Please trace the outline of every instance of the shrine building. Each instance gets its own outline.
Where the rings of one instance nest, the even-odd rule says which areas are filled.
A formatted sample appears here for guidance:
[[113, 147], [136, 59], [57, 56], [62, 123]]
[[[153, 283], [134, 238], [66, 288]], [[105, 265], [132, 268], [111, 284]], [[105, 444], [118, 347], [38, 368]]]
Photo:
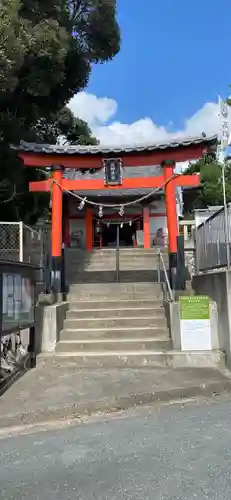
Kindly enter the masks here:
[[174, 259], [177, 253], [178, 217], [181, 210], [181, 189], [195, 188], [200, 185], [199, 175], [177, 175], [175, 168], [178, 162], [196, 160], [217, 148], [217, 135], [207, 137], [203, 134], [199, 136], [173, 140], [168, 142], [130, 147], [78, 146], [66, 146], [23, 143], [17, 148], [21, 159], [27, 168], [51, 169], [52, 176], [42, 181], [30, 182], [30, 192], [52, 192], [52, 223], [51, 250], [54, 269], [58, 270], [60, 266], [62, 242], [67, 246], [76, 247], [90, 251], [94, 248], [112, 247], [116, 245], [116, 228], [119, 224], [119, 246], [142, 246], [146, 249], [155, 246], [159, 247], [168, 244], [170, 259]]

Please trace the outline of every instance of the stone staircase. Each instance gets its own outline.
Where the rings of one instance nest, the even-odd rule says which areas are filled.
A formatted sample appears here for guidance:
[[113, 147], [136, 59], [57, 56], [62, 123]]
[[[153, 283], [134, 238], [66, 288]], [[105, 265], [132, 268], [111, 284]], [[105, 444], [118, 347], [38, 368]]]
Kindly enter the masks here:
[[56, 354], [60, 356], [74, 356], [78, 365], [86, 367], [99, 366], [143, 366], [147, 365], [158, 366], [165, 364], [167, 353], [171, 352], [172, 346], [164, 308], [162, 285], [157, 283], [100, 283], [98, 284], [85, 284], [71, 285], [68, 298], [69, 306], [63, 329], [60, 334], [60, 339], [56, 347]]
[[[73, 248], [66, 249], [65, 260], [67, 281], [69, 284], [80, 283], [116, 282], [116, 250], [108, 248], [102, 249], [96, 249], [91, 252], [86, 252]], [[159, 248], [148, 249], [138, 248], [121, 248], [119, 252], [119, 260], [120, 282], [156, 282], [158, 279], [158, 272], [157, 274], [159, 256], [158, 258]], [[168, 258], [167, 251], [164, 249], [162, 253], [164, 260], [168, 268]]]
[[[130, 249], [120, 249], [120, 282], [116, 283], [115, 262], [115, 249], [96, 250], [86, 253], [71, 248], [66, 254], [66, 268], [69, 279], [68, 308], [59, 340], [56, 346], [56, 356], [65, 363], [70, 361], [80, 368], [99, 368], [104, 369], [126, 367], [138, 368], [145, 367], [164, 367], [220, 366], [223, 362], [223, 354], [217, 351], [199, 352], [185, 352], [173, 350], [167, 315], [168, 308], [165, 301], [166, 293], [163, 273], [158, 283], [158, 250]], [[167, 266], [168, 255], [162, 254]], [[190, 293], [190, 282], [185, 293]]]

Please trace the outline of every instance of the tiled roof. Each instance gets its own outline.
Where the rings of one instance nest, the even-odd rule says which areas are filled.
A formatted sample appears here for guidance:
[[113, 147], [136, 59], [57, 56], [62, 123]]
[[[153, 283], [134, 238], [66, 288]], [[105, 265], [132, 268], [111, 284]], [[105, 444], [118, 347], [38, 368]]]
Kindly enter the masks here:
[[13, 146], [13, 148], [22, 152], [50, 154], [63, 154], [72, 155], [76, 154], [85, 155], [110, 154], [131, 153], [135, 152], [136, 153], [150, 151], [148, 152], [169, 149], [175, 149], [181, 147], [187, 147], [200, 144], [208, 144], [213, 145], [217, 144], [218, 139], [217, 135], [207, 136], [204, 133], [199, 136], [191, 137], [176, 138], [166, 142], [160, 142], [152, 144], [146, 143], [124, 146], [108, 146], [96, 145], [92, 146], [72, 145], [74, 146], [66, 145], [54, 145], [30, 143], [22, 141], [19, 146]]

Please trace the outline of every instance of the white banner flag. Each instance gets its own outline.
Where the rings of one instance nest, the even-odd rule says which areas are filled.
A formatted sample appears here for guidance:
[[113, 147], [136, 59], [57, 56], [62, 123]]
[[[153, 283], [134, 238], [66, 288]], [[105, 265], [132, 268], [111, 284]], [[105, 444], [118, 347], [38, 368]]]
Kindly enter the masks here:
[[220, 142], [220, 151], [224, 151], [228, 148], [229, 144], [230, 136], [229, 117], [229, 108], [226, 102], [223, 101], [219, 95], [219, 106], [220, 126], [220, 138], [219, 136]]

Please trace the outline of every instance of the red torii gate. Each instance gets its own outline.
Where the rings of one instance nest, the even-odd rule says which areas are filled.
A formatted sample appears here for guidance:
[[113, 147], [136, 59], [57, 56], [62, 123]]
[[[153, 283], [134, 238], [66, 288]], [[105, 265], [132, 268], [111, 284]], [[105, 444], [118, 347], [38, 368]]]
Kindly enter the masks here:
[[[43, 168], [50, 167], [52, 171], [52, 178], [42, 181], [30, 182], [30, 192], [52, 192], [52, 235], [51, 240], [52, 268], [56, 277], [56, 291], [60, 293], [60, 276], [62, 248], [62, 198], [63, 190], [75, 191], [79, 192], [88, 190], [114, 190], [116, 195], [116, 189], [156, 188], [164, 186], [168, 232], [170, 261], [175, 267], [177, 248], [178, 224], [175, 187], [198, 187], [200, 183], [199, 175], [183, 175], [174, 177], [174, 170], [176, 162], [181, 162], [198, 159], [217, 147], [217, 136], [206, 137], [203, 133], [200, 137], [177, 139], [171, 142], [151, 145], [123, 148], [118, 147], [110, 148], [98, 146], [66, 146], [23, 143], [17, 148], [20, 157], [23, 161], [25, 166], [35, 168]], [[70, 180], [63, 177], [64, 168], [73, 169], [93, 169], [102, 168], [105, 158], [119, 158], [123, 167], [132, 167], [162, 165], [162, 174], [156, 177], [128, 178], [123, 179], [120, 185], [106, 186], [103, 180]], [[89, 225], [89, 232], [91, 220], [90, 213], [88, 209], [87, 214]]]

